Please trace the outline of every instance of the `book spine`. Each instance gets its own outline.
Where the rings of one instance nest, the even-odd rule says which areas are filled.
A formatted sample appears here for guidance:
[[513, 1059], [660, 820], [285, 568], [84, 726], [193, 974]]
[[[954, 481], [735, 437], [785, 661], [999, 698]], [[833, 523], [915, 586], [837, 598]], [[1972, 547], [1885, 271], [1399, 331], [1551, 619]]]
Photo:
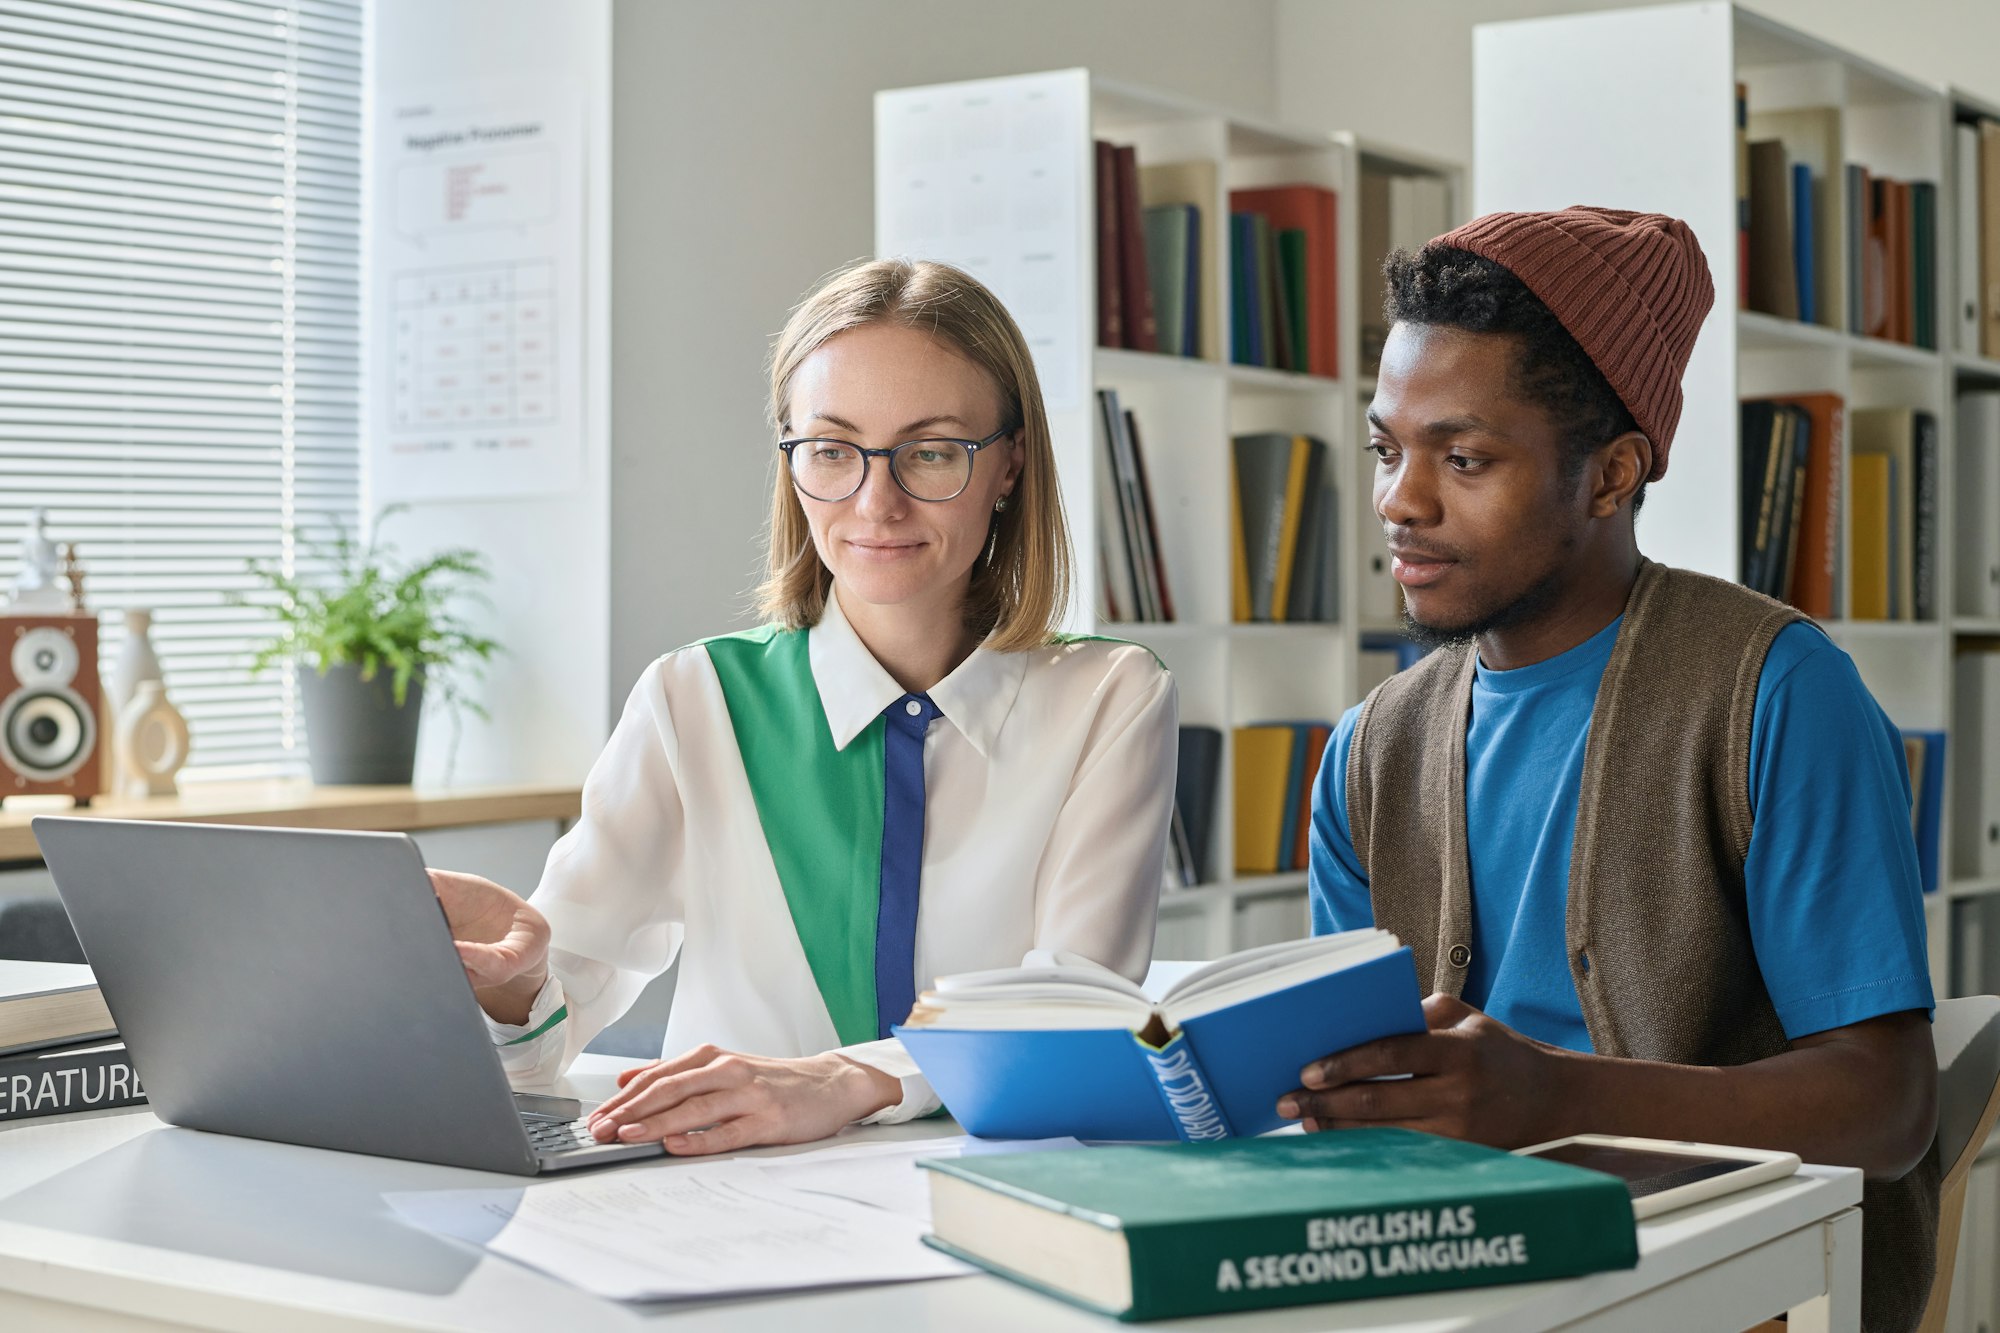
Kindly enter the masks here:
[[1158, 350], [1156, 322], [1144, 247], [1135, 149], [1125, 144], [1113, 148], [1118, 222], [1116, 241], [1123, 318], [1122, 331], [1126, 348], [1149, 352]]
[[1552, 1279], [1635, 1266], [1638, 1256], [1629, 1198], [1621, 1182], [1608, 1180], [1559, 1191], [1467, 1201], [1428, 1200], [1394, 1208], [1288, 1215], [1239, 1221], [1126, 1227], [1134, 1290], [1131, 1320], [1187, 1316]]
[[1115, 148], [1110, 143], [1100, 140], [1095, 142], [1095, 173], [1097, 228], [1096, 261], [1097, 329], [1098, 345], [1108, 347], [1121, 347], [1124, 343], [1123, 320], [1123, 300], [1120, 284], [1118, 197]]
[[0, 1060], [0, 1123], [42, 1116], [135, 1105], [146, 1101], [142, 1084], [123, 1044], [101, 1049], [64, 1054], [31, 1055]]
[[1939, 435], [1937, 418], [1929, 412], [1919, 411], [1914, 414], [1913, 467], [1914, 475], [1913, 574], [1914, 617], [1922, 622], [1938, 619], [1937, 595], [1938, 460]]
[[1233, 1137], [1233, 1131], [1203, 1069], [1184, 1033], [1175, 1036], [1166, 1046], [1156, 1049], [1141, 1044], [1165, 1105], [1183, 1142], [1199, 1142]]

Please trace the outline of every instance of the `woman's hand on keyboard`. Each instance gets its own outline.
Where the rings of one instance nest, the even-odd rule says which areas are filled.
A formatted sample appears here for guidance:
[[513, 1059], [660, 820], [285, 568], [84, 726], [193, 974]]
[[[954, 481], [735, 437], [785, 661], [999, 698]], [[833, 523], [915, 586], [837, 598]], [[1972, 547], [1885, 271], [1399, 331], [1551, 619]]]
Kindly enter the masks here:
[[589, 1133], [601, 1143], [661, 1141], [672, 1155], [696, 1155], [728, 1152], [760, 1144], [797, 1143], [818, 1140], [901, 1100], [902, 1088], [897, 1078], [836, 1053], [785, 1059], [736, 1054], [705, 1045], [679, 1057], [628, 1070], [619, 1076], [620, 1091], [597, 1108], [588, 1119]]

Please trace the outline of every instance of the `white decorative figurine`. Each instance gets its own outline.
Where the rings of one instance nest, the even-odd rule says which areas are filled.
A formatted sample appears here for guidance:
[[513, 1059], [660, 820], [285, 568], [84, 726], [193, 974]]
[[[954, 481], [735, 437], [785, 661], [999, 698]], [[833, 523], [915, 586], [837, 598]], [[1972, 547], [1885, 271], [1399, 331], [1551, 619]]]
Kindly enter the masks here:
[[30, 531], [23, 536], [20, 544], [19, 565], [7, 610], [21, 613], [43, 611], [60, 613], [70, 609], [70, 598], [61, 583], [61, 559], [57, 544], [46, 534], [47, 514], [45, 508], [37, 507], [32, 512]]

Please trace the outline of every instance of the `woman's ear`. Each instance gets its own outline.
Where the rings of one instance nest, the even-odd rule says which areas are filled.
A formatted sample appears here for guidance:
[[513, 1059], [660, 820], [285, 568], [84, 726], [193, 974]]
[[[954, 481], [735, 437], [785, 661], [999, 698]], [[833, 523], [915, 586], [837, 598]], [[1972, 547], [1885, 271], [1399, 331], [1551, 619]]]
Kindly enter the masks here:
[[1006, 463], [1000, 496], [1011, 496], [1017, 486], [1020, 474], [1024, 467], [1026, 454], [1024, 439], [1025, 427], [1012, 431], [1007, 438], [1008, 447], [1004, 453]]

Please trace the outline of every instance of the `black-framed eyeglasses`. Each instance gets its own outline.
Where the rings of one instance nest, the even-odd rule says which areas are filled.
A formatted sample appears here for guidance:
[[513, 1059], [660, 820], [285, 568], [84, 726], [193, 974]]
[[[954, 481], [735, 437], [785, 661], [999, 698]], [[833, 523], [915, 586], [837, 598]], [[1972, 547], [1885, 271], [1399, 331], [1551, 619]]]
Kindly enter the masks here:
[[865, 482], [870, 458], [886, 457], [892, 478], [910, 497], [927, 502], [951, 501], [964, 491], [972, 478], [974, 456], [1009, 433], [1012, 428], [1004, 427], [978, 441], [949, 438], [919, 438], [885, 449], [869, 449], [843, 439], [807, 438], [779, 441], [777, 448], [785, 454], [795, 487], [806, 496], [825, 502], [838, 502], [855, 495]]

